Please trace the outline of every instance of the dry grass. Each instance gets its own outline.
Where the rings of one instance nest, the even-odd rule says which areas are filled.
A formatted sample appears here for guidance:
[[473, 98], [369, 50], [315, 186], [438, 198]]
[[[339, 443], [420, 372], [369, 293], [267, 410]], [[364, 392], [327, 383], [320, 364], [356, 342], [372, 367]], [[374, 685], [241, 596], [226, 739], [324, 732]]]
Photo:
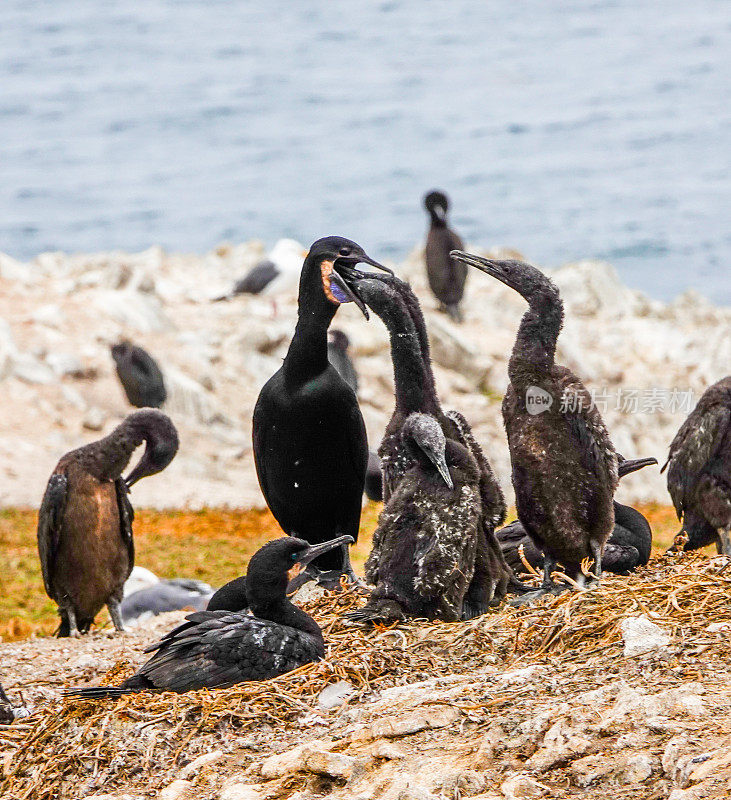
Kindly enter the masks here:
[[[141, 509], [136, 512], [135, 525], [136, 561], [162, 577], [192, 577], [218, 586], [245, 572], [249, 558], [264, 542], [283, 534], [267, 509], [230, 510], [208, 509], [197, 511], [160, 511]], [[57, 624], [56, 606], [44, 593], [36, 546], [36, 511], [24, 509], [7, 509], [0, 512], [0, 549], [8, 565], [0, 575], [0, 641], [14, 641], [34, 635], [51, 635]], [[678, 526], [673, 507], [650, 504], [638, 507], [647, 517], [654, 531], [656, 552], [663, 552], [671, 543]], [[356, 568], [361, 568], [370, 548], [370, 537], [375, 527], [380, 505], [371, 503], [364, 508], [358, 545], [354, 548], [353, 559]], [[98, 624], [107, 624], [106, 611], [98, 615]]]
[[[413, 621], [396, 626], [363, 630], [342, 625], [341, 614], [363, 604], [364, 598], [356, 593], [329, 594], [307, 607], [323, 627], [328, 647], [327, 659], [266, 682], [246, 683], [224, 690], [191, 692], [186, 695], [141, 693], [110, 701], [56, 701], [12, 731], [17, 750], [5, 769], [5, 788], [13, 798], [40, 800], [59, 796], [61, 784], [71, 785], [88, 775], [91, 761], [95, 772], [107, 769], [114, 757], [116, 765], [113, 783], [127, 785], [139, 779], [140, 754], [135, 750], [140, 730], [153, 724], [164, 732], [154, 755], [156, 766], [174, 767], [177, 756], [192, 738], [230, 730], [255, 731], [270, 722], [281, 733], [305, 713], [316, 711], [318, 694], [328, 684], [345, 678], [361, 693], [434, 677], [475, 671], [491, 655], [505, 668], [548, 660], [587, 665], [615, 663], [621, 647], [620, 621], [627, 615], [645, 613], [674, 633], [679, 642], [727, 648], [726, 642], [705, 632], [710, 622], [727, 620], [731, 594], [731, 561], [723, 557], [710, 560], [700, 553], [655, 557], [648, 566], [628, 578], [606, 575], [599, 589], [544, 598], [536, 607], [507, 608], [466, 623], [433, 623]], [[132, 670], [132, 665], [119, 664], [106, 678], [115, 683]], [[511, 695], [495, 699], [496, 706], [509, 703]]]

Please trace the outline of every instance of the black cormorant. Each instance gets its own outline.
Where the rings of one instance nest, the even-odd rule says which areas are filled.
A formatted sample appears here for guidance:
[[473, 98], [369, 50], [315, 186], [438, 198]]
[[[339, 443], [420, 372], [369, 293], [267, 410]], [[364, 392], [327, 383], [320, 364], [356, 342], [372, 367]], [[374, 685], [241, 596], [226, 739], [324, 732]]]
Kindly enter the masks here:
[[662, 470], [668, 467], [667, 484], [678, 518], [684, 523], [682, 531], [688, 538], [684, 550], [693, 550], [715, 543], [719, 552], [731, 556], [731, 376], [727, 376], [707, 389], [670, 444], [668, 459]]
[[496, 278], [522, 295], [530, 306], [523, 317], [508, 366], [509, 384], [502, 407], [511, 458], [512, 476], [519, 519], [545, 557], [543, 592], [556, 588], [550, 576], [557, 561], [564, 565], [565, 573], [577, 583], [583, 584], [584, 578], [580, 565], [584, 558], [594, 559], [594, 574], [600, 578], [602, 550], [614, 527], [613, 497], [618, 481], [617, 455], [600, 414], [582, 383], [570, 370], [555, 363], [555, 349], [563, 318], [563, 306], [557, 287], [535, 267], [519, 261], [496, 261], [454, 250], [456, 258]]
[[427, 275], [431, 290], [440, 302], [441, 308], [456, 322], [462, 322], [462, 314], [460, 306], [463, 297], [467, 275], [467, 267], [450, 256], [450, 251], [463, 249], [464, 245], [460, 237], [448, 227], [447, 214], [449, 203], [447, 196], [442, 191], [431, 191], [424, 198], [424, 205], [430, 217], [430, 225], [427, 237], [425, 252]]
[[118, 687], [94, 687], [66, 690], [66, 696], [89, 698], [114, 697], [143, 690], [185, 692], [202, 688], [225, 688], [245, 681], [266, 680], [323, 657], [325, 650], [322, 632], [313, 618], [286, 599], [288, 572], [296, 563], [305, 564], [324, 552], [353, 540], [346, 536], [314, 546], [296, 537], [281, 538], [265, 544], [250, 560], [246, 580], [251, 613], [222, 610], [197, 612], [189, 615], [183, 623], [144, 651], [156, 653], [137, 672]]
[[[128, 498], [129, 488], [141, 478], [158, 473], [171, 462], [178, 449], [177, 431], [169, 418], [160, 411], [148, 409], [132, 413], [106, 437], [67, 453], [59, 462], [50, 478], [40, 507], [37, 532], [39, 554], [46, 593], [58, 604], [61, 617], [59, 636], [76, 636], [88, 630], [96, 615], [105, 604], [116, 629], [124, 630], [119, 608], [125, 581], [133, 568], [134, 550], [132, 531], [133, 510]], [[144, 442], [147, 446], [139, 462], [125, 480], [120, 476], [135, 449]]]
[[[647, 564], [651, 553], [652, 531], [646, 518], [638, 511], [630, 506], [618, 503], [615, 499], [614, 504], [615, 524], [611, 535], [605, 546], [602, 558], [602, 570], [623, 575], [628, 574], [639, 566]], [[495, 532], [507, 562], [516, 573], [525, 571], [524, 558], [534, 569], [541, 570], [544, 565], [543, 553], [538, 549], [527, 534], [519, 519]], [[646, 466], [659, 463], [653, 458], [632, 460], [619, 459], [618, 474], [620, 478]], [[523, 546], [523, 559], [519, 551]]]
[[381, 460], [377, 453], [369, 451], [365, 485], [365, 494], [368, 499], [377, 502], [383, 502], [383, 477]]
[[348, 351], [350, 343], [348, 336], [344, 332], [337, 329], [330, 329], [328, 332], [328, 358], [330, 362], [335, 368], [343, 379], [357, 395], [358, 389], [358, 376]]
[[[358, 244], [340, 237], [328, 237], [314, 242], [303, 265], [300, 282], [298, 320], [295, 332], [282, 366], [261, 390], [253, 414], [253, 452], [260, 485], [269, 508], [285, 532], [314, 544], [346, 534], [357, 540], [368, 455], [365, 427], [355, 394], [327, 359], [327, 330], [340, 304], [354, 301], [367, 317], [367, 312], [356, 288], [357, 264], [366, 263], [390, 272], [369, 257]], [[347, 546], [340, 551], [332, 551], [317, 560], [314, 572], [328, 570], [330, 575], [318, 577], [326, 581], [336, 581], [344, 573], [354, 579]]]
[[379, 451], [382, 460], [384, 501], [388, 502], [404, 474], [413, 465], [413, 458], [401, 439], [401, 430], [408, 416], [415, 412], [427, 413], [436, 418], [446, 436], [466, 446], [479, 466], [483, 529], [479, 538], [475, 572], [463, 607], [466, 617], [475, 616], [486, 611], [489, 603], [504, 596], [508, 584], [515, 579], [504, 560], [494, 535], [494, 527], [505, 519], [505, 505], [502, 492], [487, 461], [463, 416], [457, 412], [444, 413], [438, 400], [430, 361], [428, 339], [425, 323], [418, 301], [409, 286], [395, 277], [379, 277], [359, 280], [358, 287], [363, 297], [389, 330], [394, 373], [395, 395], [395, 409], [387, 426]]
[[114, 360], [117, 373], [125, 393], [130, 404], [138, 408], [149, 407], [160, 408], [167, 399], [167, 394], [162, 373], [154, 359], [142, 348], [127, 341], [123, 341], [111, 347], [111, 353]]
[[482, 513], [477, 464], [467, 448], [452, 439], [447, 439], [438, 421], [431, 414], [415, 413], [408, 417], [401, 430], [401, 437], [412, 458], [412, 466], [406, 471], [382, 512], [373, 539], [373, 549], [366, 564], [366, 579], [375, 586], [365, 607], [348, 615], [351, 620], [362, 621], [400, 619], [411, 616], [454, 621], [462, 618], [464, 598], [473, 576], [478, 537], [481, 533]]

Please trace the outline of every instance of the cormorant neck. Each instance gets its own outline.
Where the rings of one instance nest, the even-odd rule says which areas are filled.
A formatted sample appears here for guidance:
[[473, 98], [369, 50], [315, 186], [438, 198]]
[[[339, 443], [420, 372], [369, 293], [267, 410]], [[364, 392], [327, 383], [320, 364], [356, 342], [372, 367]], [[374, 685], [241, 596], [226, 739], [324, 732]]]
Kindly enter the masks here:
[[338, 308], [326, 298], [323, 290], [320, 266], [306, 259], [304, 264], [300, 281], [298, 307], [298, 320], [293, 338], [284, 361], [284, 370], [286, 381], [301, 384], [325, 371], [328, 365], [327, 344], [327, 334], [329, 326]]
[[429, 210], [430, 218], [430, 224], [432, 229], [442, 229], [446, 228], [448, 224], [446, 214], [445, 214], [443, 218], [439, 218], [434, 212], [435, 211]]
[[79, 449], [82, 455], [85, 468], [99, 480], [109, 480], [113, 481], [119, 478], [129, 462], [131, 457], [135, 450], [145, 439], [144, 431], [133, 428], [124, 422], [118, 426], [107, 436]]
[[554, 364], [557, 341], [563, 323], [563, 305], [557, 291], [552, 287], [545, 287], [533, 293], [528, 299], [530, 306], [522, 319], [508, 366], [508, 373], [514, 389], [519, 393], [530, 385], [547, 379]]

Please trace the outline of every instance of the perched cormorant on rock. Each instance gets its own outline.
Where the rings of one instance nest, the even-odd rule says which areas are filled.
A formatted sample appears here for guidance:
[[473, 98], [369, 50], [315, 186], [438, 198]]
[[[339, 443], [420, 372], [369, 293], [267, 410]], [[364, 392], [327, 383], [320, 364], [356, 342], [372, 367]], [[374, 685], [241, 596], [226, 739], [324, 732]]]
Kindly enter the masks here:
[[349, 620], [361, 621], [400, 619], [410, 616], [455, 621], [462, 617], [464, 598], [473, 576], [477, 544], [482, 522], [478, 466], [466, 447], [451, 439], [447, 439], [438, 421], [430, 414], [414, 413], [409, 416], [402, 428], [401, 436], [413, 459], [413, 465], [405, 473], [381, 514], [373, 539], [373, 549], [366, 564], [366, 577], [375, 587], [366, 606], [348, 615]]
[[330, 329], [328, 332], [328, 358], [330, 362], [335, 368], [341, 377], [351, 388], [357, 395], [358, 387], [358, 376], [352, 361], [348, 352], [350, 342], [348, 337], [344, 332], [337, 329]]
[[[340, 304], [353, 300], [367, 317], [367, 311], [356, 286], [357, 264], [366, 263], [390, 272], [368, 256], [358, 244], [340, 237], [327, 237], [314, 242], [303, 264], [299, 292], [299, 309], [297, 326], [283, 365], [261, 390], [253, 414], [253, 452], [259, 482], [268, 506], [285, 532], [314, 544], [346, 534], [357, 540], [368, 455], [365, 427], [355, 394], [327, 359], [327, 330]], [[350, 565], [348, 549], [345, 545], [340, 551], [329, 552], [308, 567], [308, 573], [325, 582], [338, 582], [342, 573], [357, 581]]]
[[213, 588], [207, 583], [193, 579], [177, 578], [173, 579], [160, 580], [154, 584], [138, 590], [125, 596], [119, 606], [124, 625], [143, 622], [149, 618], [166, 612], [188, 608], [195, 610], [205, 610], [214, 593]]
[[461, 250], [464, 246], [460, 237], [448, 227], [447, 214], [449, 203], [447, 196], [442, 191], [431, 191], [424, 198], [424, 205], [430, 217], [430, 226], [427, 237], [425, 252], [427, 275], [431, 290], [440, 302], [441, 308], [456, 322], [462, 322], [462, 314], [460, 306], [463, 297], [467, 275], [467, 267], [450, 256], [450, 252], [456, 249]]
[[674, 438], [670, 446], [668, 458], [662, 469], [668, 468], [667, 485], [678, 517], [683, 523], [682, 531], [688, 538], [683, 550], [694, 550], [716, 542], [718, 552], [731, 556], [731, 376], [727, 376], [707, 389]]
[[[640, 512], [630, 506], [621, 504], [614, 500], [615, 524], [611, 535], [605, 546], [602, 558], [602, 570], [624, 575], [647, 563], [651, 554], [652, 534], [648, 521]], [[525, 568], [518, 548], [523, 547], [523, 558], [536, 570], [542, 569], [544, 565], [543, 553], [537, 548], [526, 532], [519, 519], [495, 532], [507, 562], [516, 573], [524, 572]], [[618, 475], [620, 479], [625, 476], [646, 466], [659, 463], [653, 458], [626, 460], [619, 458]]]
[[408, 416], [415, 411], [430, 414], [438, 421], [446, 437], [460, 443], [470, 451], [479, 468], [482, 512], [482, 532], [479, 538], [474, 576], [463, 605], [464, 616], [471, 617], [484, 613], [491, 602], [504, 596], [509, 582], [517, 583], [507, 566], [494, 536], [494, 527], [505, 519], [505, 504], [501, 490], [481, 449], [475, 440], [465, 419], [457, 412], [444, 413], [438, 400], [429, 356], [429, 347], [425, 324], [418, 301], [409, 286], [395, 277], [374, 277], [360, 280], [358, 286], [362, 296], [387, 327], [390, 335], [395, 387], [395, 408], [378, 452], [382, 459], [384, 501], [388, 501], [405, 473], [413, 464], [413, 457], [403, 443], [401, 431]]
[[167, 399], [167, 394], [162, 373], [156, 362], [144, 349], [125, 340], [111, 347], [111, 353], [115, 363], [117, 373], [125, 393], [130, 404], [138, 408], [149, 407], [160, 408]]
[[[134, 565], [134, 549], [132, 533], [133, 510], [128, 498], [128, 490], [138, 480], [161, 471], [171, 462], [178, 449], [177, 431], [169, 418], [160, 411], [148, 409], [132, 413], [106, 437], [67, 453], [59, 462], [50, 478], [40, 507], [37, 532], [39, 553], [46, 592], [58, 605], [61, 618], [59, 636], [77, 636], [88, 630], [98, 612], [106, 604], [116, 630], [124, 630], [119, 607], [125, 582]], [[139, 462], [124, 480], [121, 475], [136, 448], [144, 442], [147, 446]]]
[[584, 578], [580, 565], [584, 558], [593, 558], [596, 578], [601, 576], [603, 548], [614, 527], [613, 497], [618, 483], [617, 455], [600, 414], [582, 383], [570, 370], [555, 363], [555, 349], [563, 318], [563, 306], [557, 287], [535, 267], [519, 261], [496, 261], [454, 250], [453, 256], [496, 278], [519, 293], [527, 300], [529, 307], [522, 320], [508, 366], [510, 383], [503, 401], [502, 411], [509, 444], [518, 517], [538, 549], [545, 554], [542, 592], [525, 595], [524, 601], [556, 588], [551, 577], [557, 561], [564, 565], [565, 573], [577, 583], [583, 584]]
[[236, 283], [230, 293], [216, 298], [216, 301], [228, 300], [240, 294], [264, 295], [273, 297], [282, 292], [295, 290], [298, 282], [303, 259], [307, 256], [307, 252], [299, 243], [292, 239], [282, 239], [277, 242], [268, 255], [266, 259], [257, 262], [247, 275]]
[[137, 672], [118, 687], [93, 687], [67, 690], [64, 695], [85, 698], [114, 697], [143, 690], [185, 692], [202, 688], [225, 688], [245, 681], [266, 680], [323, 657], [325, 650], [322, 632], [314, 619], [287, 599], [288, 570], [298, 563], [305, 565], [322, 553], [352, 541], [348, 536], [314, 546], [296, 537], [285, 537], [269, 542], [252, 556], [245, 579], [252, 613], [221, 610], [196, 612], [144, 652], [156, 653]]
[[369, 451], [365, 485], [365, 494], [368, 499], [377, 502], [383, 502], [383, 476], [381, 460], [377, 453]]

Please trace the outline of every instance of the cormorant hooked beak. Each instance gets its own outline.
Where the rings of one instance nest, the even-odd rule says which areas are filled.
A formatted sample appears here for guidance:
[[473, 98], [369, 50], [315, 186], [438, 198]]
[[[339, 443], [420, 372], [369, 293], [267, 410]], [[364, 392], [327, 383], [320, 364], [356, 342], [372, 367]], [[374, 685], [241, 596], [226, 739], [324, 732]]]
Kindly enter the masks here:
[[445, 482], [449, 489], [453, 489], [454, 485], [444, 456], [445, 455], [426, 449], [424, 451], [431, 461]]
[[648, 458], [630, 460], [620, 459], [618, 465], [618, 477], [621, 478], [631, 473], [650, 465], [658, 465], [658, 460], [652, 456]]
[[334, 259], [332, 272], [330, 276], [330, 287], [332, 292], [333, 284], [339, 289], [344, 296], [342, 300], [334, 292], [336, 299], [340, 302], [353, 301], [367, 319], [369, 319], [368, 311], [356, 288], [358, 280], [367, 277], [376, 277], [355, 268], [358, 263], [365, 263], [375, 267], [393, 276], [393, 271], [377, 262], [363, 252], [354, 252], [346, 256], [339, 255]]
[[517, 291], [520, 291], [514, 280], [514, 267], [522, 262], [506, 260], [505, 261], [489, 259], [482, 257], [459, 250], [451, 250], [450, 257], [476, 268], [493, 277]]
[[304, 567], [317, 557], [339, 546], [347, 544], [352, 544], [354, 541], [353, 536], [345, 535], [323, 543], [309, 547], [295, 563], [298, 563]]

